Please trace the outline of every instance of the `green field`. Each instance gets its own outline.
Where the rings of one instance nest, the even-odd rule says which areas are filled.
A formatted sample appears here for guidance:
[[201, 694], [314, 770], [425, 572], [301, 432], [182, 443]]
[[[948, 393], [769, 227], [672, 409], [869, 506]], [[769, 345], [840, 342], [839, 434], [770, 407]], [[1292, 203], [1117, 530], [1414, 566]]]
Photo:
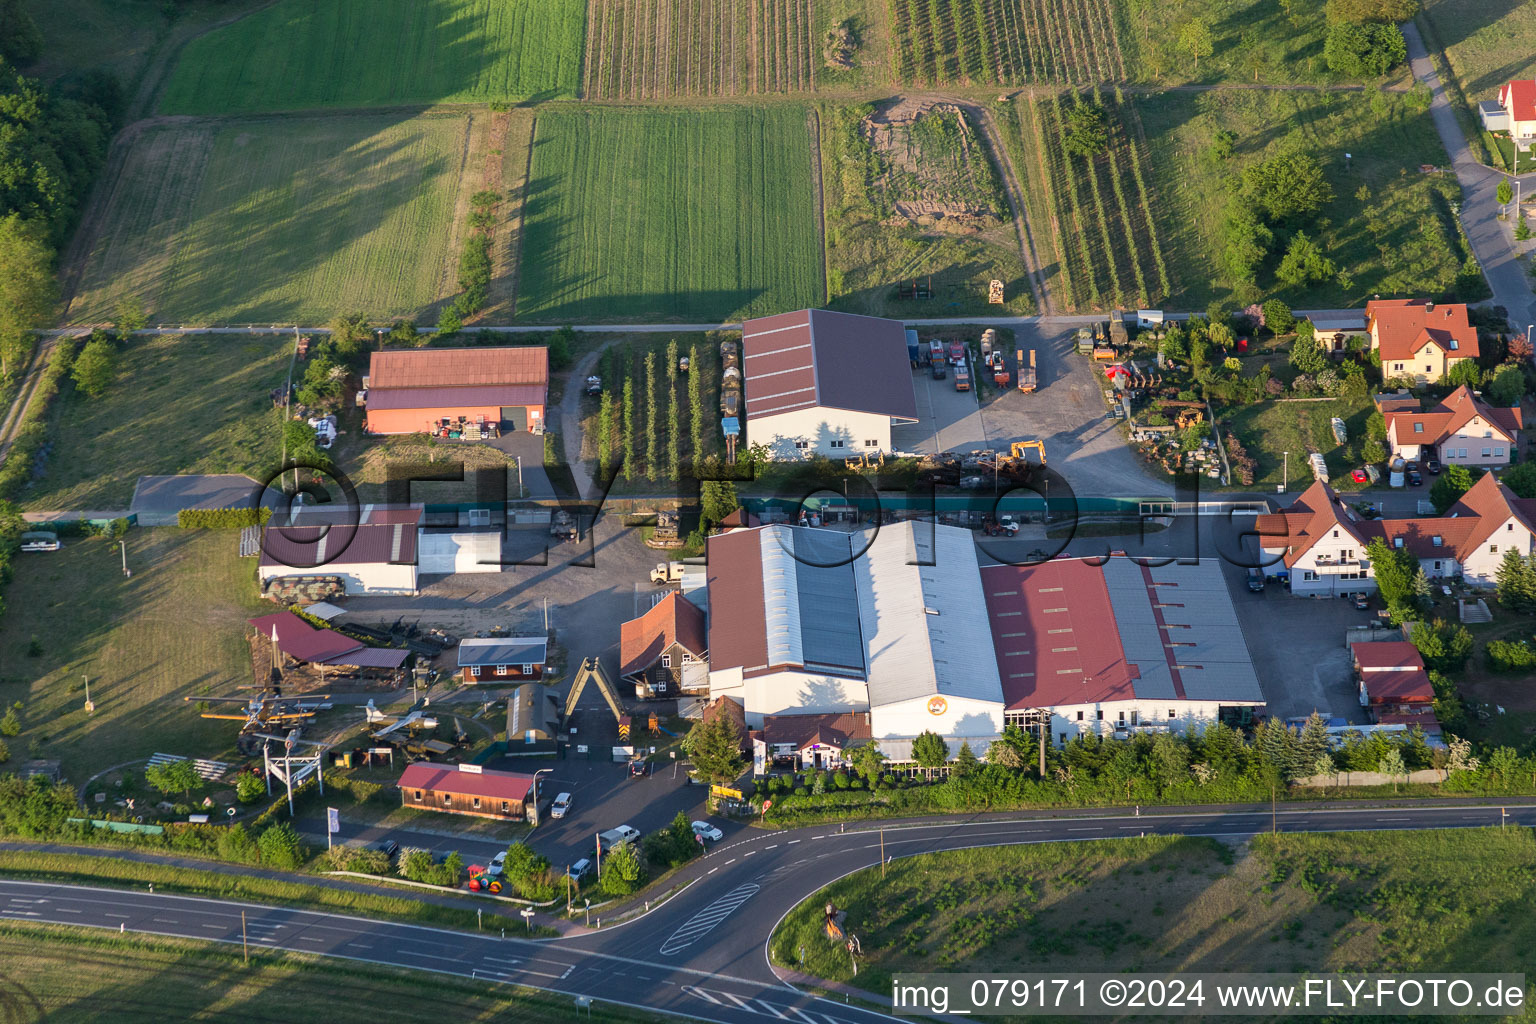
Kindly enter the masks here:
[[[1280, 287], [1273, 274], [1281, 253], [1273, 252], [1259, 272], [1257, 294], [1280, 297], [1300, 308], [1356, 308], [1374, 296], [1446, 296], [1457, 287], [1458, 274], [1469, 251], [1449, 205], [1461, 194], [1453, 176], [1420, 173], [1420, 165], [1447, 166], [1448, 160], [1428, 115], [1411, 111], [1399, 94], [1228, 91], [1127, 97], [1146, 134], [1147, 158], [1143, 162], [1152, 211], [1174, 289], [1170, 306], [1203, 310], [1214, 298], [1240, 307], [1257, 296], [1237, 287], [1220, 264], [1222, 223], [1227, 209], [1227, 181], [1249, 164], [1294, 151], [1310, 152], [1321, 164], [1335, 195], [1306, 229], [1346, 276], [1300, 289]], [[1210, 142], [1221, 128], [1235, 133], [1234, 155], [1225, 162], [1214, 157]]]
[[499, 102], [574, 95], [579, 80], [586, 0], [284, 0], [187, 44], [161, 97], [160, 110], [169, 114], [224, 114], [303, 109], [453, 102]]
[[558, 1024], [582, 1022], [654, 1024], [666, 1018], [597, 1001], [589, 1012], [575, 1007], [568, 996], [345, 961], [258, 949], [244, 965], [239, 947], [139, 936], [123, 938], [94, 931], [16, 925], [0, 938], [0, 955], [7, 966], [0, 982], [0, 1006], [7, 1007], [7, 1020], [91, 1024], [106, 1019], [126, 1024], [184, 1020], [235, 1020], [263, 1024], [314, 1018], [300, 1008], [323, 1008], [323, 1019], [338, 1024], [374, 1024], [383, 1019], [418, 1019], [426, 1015], [453, 1021], [515, 1020], [522, 1024]]
[[52, 445], [45, 474], [21, 496], [28, 510], [127, 509], [139, 474], [214, 473], [247, 473], [259, 479], [280, 460], [278, 422], [268, 392], [285, 381], [293, 343], [291, 336], [160, 336], [136, 337], [121, 349], [116, 382], [103, 397], [93, 400], [67, 386], [56, 403], [51, 430]]
[[561, 109], [537, 118], [522, 245], [518, 317], [551, 321], [735, 318], [819, 305], [825, 297], [806, 109], [795, 105], [701, 110]]
[[325, 322], [336, 313], [359, 310], [378, 317], [415, 316], [456, 290], [454, 236], [461, 226], [457, 205], [481, 184], [480, 154], [490, 116], [428, 115], [404, 119], [369, 115], [353, 117], [304, 117], [240, 122], [156, 125], [138, 135], [116, 179], [103, 183], [112, 189], [107, 213], [95, 225], [90, 254], [67, 315], [74, 324], [110, 320], [115, 303], [126, 294], [141, 297], [154, 322], [195, 324]]
[[[1267, 493], [1284, 482], [1294, 491], [1303, 489], [1313, 480], [1306, 454], [1315, 450], [1323, 453], [1328, 466], [1331, 486], [1338, 491], [1360, 490], [1367, 485], [1352, 481], [1350, 471], [1363, 465], [1362, 447], [1367, 437], [1367, 423], [1375, 407], [1366, 398], [1339, 398], [1323, 401], [1265, 401], [1217, 411], [1224, 430], [1232, 431], [1257, 463], [1253, 485], [1243, 490]], [[1349, 439], [1345, 445], [1338, 445], [1330, 426], [1333, 416], [1345, 420]]]
[[[64, 549], [54, 554], [20, 556], [0, 623], [0, 703], [23, 702], [23, 732], [8, 742], [13, 759], [32, 756], [62, 759], [65, 775], [80, 784], [95, 771], [160, 751], [214, 757], [233, 749], [237, 723], [201, 719], [183, 696], [223, 695], [251, 682], [253, 669], [243, 621], [261, 611], [255, 585], [255, 559], [239, 559], [236, 531], [186, 531], [164, 528], [131, 530], [126, 538], [131, 580], [121, 576], [116, 542], [66, 536]], [[89, 675], [95, 712], [83, 711], [83, 680]]]
[[[878, 870], [860, 871], [811, 896], [785, 919], [770, 942], [774, 962], [882, 993], [896, 974], [929, 971], [1001, 972], [1376, 971], [1520, 971], [1528, 963], [1536, 922], [1528, 912], [1536, 848], [1530, 829], [1261, 835], [1236, 851], [1212, 839], [1187, 837], [1153, 837], [927, 854], [891, 863], [884, 880]], [[858, 935], [864, 952], [855, 981], [846, 950], [820, 933], [824, 905], [828, 900], [847, 912], [846, 929]]]
[[1442, 47], [1450, 67], [1474, 114], [1477, 102], [1495, 99], [1500, 86], [1512, 79], [1529, 78], [1536, 73], [1536, 6], [1527, 3], [1495, 2], [1488, 0], [1423, 0], [1423, 18], [1428, 21], [1433, 35], [1425, 40], [1429, 47]]

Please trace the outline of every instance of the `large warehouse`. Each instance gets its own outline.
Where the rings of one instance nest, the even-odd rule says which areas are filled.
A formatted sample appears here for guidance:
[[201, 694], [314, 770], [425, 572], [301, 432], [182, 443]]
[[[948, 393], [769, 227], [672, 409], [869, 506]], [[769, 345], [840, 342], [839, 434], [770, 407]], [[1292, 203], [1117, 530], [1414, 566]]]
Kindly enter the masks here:
[[405, 506], [368, 505], [360, 506], [302, 506], [274, 516], [263, 529], [258, 571], [260, 583], [291, 577], [339, 577], [347, 594], [415, 594], [418, 589], [418, 533], [425, 509], [420, 504]]
[[494, 433], [543, 429], [548, 379], [548, 350], [540, 346], [487, 348], [438, 348], [374, 351], [371, 356], [370, 372], [365, 384], [366, 430], [373, 434], [437, 433], [445, 429], [455, 431], [467, 426], [494, 428]]
[[961, 529], [911, 521], [882, 528], [875, 536], [778, 525], [717, 535], [709, 540], [710, 694], [739, 701], [751, 729], [792, 717], [868, 712], [869, 734], [890, 757], [905, 757], [911, 738], [930, 730], [980, 751], [1010, 723], [1036, 727], [1046, 718], [1054, 744], [1088, 731], [1108, 736], [1141, 731], [1195, 731], [1221, 719], [1242, 720], [1265, 704], [1219, 562], [1149, 568], [1122, 556], [1097, 563], [1065, 557], [1034, 566], [980, 565], [972, 534]]
[[777, 460], [820, 455], [833, 458], [892, 450], [891, 423], [917, 421], [917, 406], [903, 325], [899, 321], [821, 310], [803, 310], [746, 321], [743, 326], [743, 362], [747, 443], [765, 445]]

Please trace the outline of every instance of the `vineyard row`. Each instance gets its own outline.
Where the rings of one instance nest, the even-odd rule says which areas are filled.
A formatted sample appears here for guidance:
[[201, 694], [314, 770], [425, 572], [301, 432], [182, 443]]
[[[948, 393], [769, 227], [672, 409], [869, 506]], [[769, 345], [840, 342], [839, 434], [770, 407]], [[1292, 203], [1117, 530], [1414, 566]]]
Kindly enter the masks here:
[[887, 0], [894, 43], [892, 50], [893, 71], [900, 81], [929, 84], [978, 83], [1014, 85], [1038, 82], [1088, 83], [1114, 81], [1125, 78], [1126, 69], [1116, 36], [1112, 0]]

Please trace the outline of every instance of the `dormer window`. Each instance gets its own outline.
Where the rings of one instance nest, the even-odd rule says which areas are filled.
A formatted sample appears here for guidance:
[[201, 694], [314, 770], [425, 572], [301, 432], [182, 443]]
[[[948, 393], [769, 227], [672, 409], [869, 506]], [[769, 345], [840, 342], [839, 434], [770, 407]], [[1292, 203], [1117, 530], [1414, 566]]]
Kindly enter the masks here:
[[1394, 540], [1394, 547], [1400, 549], [1404, 547], [1404, 539], [1401, 537], [1395, 537]]
[[1431, 539], [1432, 545], [1436, 547], [1442, 546], [1442, 537], [1439, 535], [1434, 535]]
[[1423, 433], [1423, 426], [1422, 422], [1414, 422], [1414, 433]]

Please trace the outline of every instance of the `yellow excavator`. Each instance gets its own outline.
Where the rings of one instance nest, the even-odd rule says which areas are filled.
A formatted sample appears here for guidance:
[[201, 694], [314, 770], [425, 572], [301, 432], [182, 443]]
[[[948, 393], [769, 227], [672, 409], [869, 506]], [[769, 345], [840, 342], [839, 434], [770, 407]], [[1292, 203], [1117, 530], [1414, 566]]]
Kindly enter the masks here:
[[1034, 440], [1014, 442], [1011, 446], [1010, 454], [1013, 459], [1027, 459], [1027, 454], [1033, 450], [1039, 457], [1039, 465], [1043, 466], [1047, 464], [1043, 441], [1038, 439]]

